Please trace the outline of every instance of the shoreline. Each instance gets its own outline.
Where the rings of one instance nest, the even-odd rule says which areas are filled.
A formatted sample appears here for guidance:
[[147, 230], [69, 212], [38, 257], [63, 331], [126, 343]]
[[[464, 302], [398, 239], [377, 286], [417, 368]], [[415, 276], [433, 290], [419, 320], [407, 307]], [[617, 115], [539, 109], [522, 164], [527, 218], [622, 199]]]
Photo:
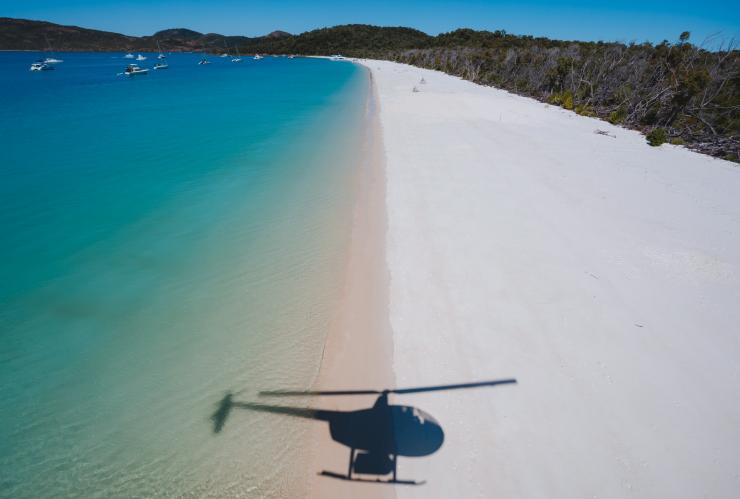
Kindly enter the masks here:
[[[352, 184], [354, 196], [352, 223], [344, 267], [342, 291], [327, 333], [318, 374], [312, 386], [313, 390], [360, 389], [380, 389], [394, 386], [391, 333], [388, 310], [389, 276], [385, 258], [386, 211], [385, 202], [385, 172], [377, 88], [370, 68], [358, 64], [368, 79], [365, 136]], [[366, 497], [394, 498], [393, 488], [357, 487], [357, 484], [319, 476], [320, 469], [344, 473], [348, 465], [349, 449], [333, 441], [330, 436], [328, 426], [323, 423], [313, 425], [309, 430], [308, 488], [307, 497], [352, 497], [360, 499]], [[310, 406], [336, 410], [352, 410], [370, 407], [375, 400], [375, 396], [352, 396], [348, 397], [316, 397], [309, 401]]]

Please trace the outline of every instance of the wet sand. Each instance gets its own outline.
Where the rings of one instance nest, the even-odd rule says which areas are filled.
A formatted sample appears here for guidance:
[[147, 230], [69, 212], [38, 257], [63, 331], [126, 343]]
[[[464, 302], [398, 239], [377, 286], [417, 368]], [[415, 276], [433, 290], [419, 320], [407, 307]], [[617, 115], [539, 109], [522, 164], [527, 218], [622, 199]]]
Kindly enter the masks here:
[[[392, 341], [388, 315], [388, 275], [385, 259], [385, 233], [386, 229], [384, 157], [375, 86], [368, 70], [371, 87], [368, 97], [368, 125], [363, 150], [357, 153], [361, 161], [355, 181], [356, 199], [342, 295], [328, 333], [319, 373], [313, 389], [322, 390], [351, 389], [381, 389], [395, 385], [392, 367]], [[395, 497], [393, 486], [349, 482], [318, 475], [323, 470], [347, 474], [350, 449], [331, 440], [327, 423], [316, 422], [311, 429], [311, 452], [308, 464], [309, 482], [308, 497], [325, 498], [331, 497], [374, 498]], [[311, 406], [334, 410], [355, 410], [373, 406], [375, 396], [316, 397], [308, 402]]]

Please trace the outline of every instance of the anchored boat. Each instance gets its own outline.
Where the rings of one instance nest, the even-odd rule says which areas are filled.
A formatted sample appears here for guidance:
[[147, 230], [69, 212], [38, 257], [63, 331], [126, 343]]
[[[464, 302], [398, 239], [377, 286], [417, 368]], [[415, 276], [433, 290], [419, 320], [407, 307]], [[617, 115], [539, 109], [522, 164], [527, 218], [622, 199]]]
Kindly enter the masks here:
[[146, 75], [148, 73], [148, 69], [142, 68], [135, 64], [129, 64], [125, 70], [123, 74], [127, 76]]
[[235, 49], [237, 56], [231, 59], [231, 62], [235, 63], [239, 63], [243, 61], [242, 60], [239, 53], [238, 46], [235, 46]]
[[159, 52], [158, 58], [161, 62], [155, 63], [154, 68], [155, 70], [168, 69], [169, 65], [165, 62], [166, 57], [162, 52], [159, 42], [157, 40], [157, 45]]
[[44, 71], [52, 70], [56, 69], [52, 66], [43, 61], [38, 61], [34, 63], [30, 66], [30, 71]]

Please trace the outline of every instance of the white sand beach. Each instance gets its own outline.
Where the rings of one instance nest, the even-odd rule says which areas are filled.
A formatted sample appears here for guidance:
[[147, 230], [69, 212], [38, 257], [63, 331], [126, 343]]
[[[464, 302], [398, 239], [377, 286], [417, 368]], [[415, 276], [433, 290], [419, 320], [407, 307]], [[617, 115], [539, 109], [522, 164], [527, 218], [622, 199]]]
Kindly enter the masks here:
[[[386, 261], [390, 281], [388, 295], [395, 384], [400, 387], [516, 377], [518, 385], [392, 397], [391, 402], [418, 406], [436, 418], [446, 433], [443, 447], [432, 456], [399, 460], [399, 478], [426, 480], [426, 485], [394, 487], [397, 497], [524, 498], [734, 498], [740, 488], [740, 169], [736, 165], [668, 145], [652, 149], [641, 134], [492, 88], [482, 87], [444, 74], [388, 62], [362, 61], [371, 70], [378, 92], [385, 159]], [[384, 486], [358, 484], [367, 494]], [[595, 134], [598, 128], [614, 136]]]

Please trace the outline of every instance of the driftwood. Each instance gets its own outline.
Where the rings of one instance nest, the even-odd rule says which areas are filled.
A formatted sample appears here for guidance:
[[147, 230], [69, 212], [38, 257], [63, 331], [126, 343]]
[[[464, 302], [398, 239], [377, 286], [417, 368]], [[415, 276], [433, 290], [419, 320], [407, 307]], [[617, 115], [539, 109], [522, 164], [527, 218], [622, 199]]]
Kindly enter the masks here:
[[609, 137], [616, 138], [616, 134], [612, 134], [607, 131], [599, 129], [597, 129], [593, 131], [595, 134], [607, 136]]

